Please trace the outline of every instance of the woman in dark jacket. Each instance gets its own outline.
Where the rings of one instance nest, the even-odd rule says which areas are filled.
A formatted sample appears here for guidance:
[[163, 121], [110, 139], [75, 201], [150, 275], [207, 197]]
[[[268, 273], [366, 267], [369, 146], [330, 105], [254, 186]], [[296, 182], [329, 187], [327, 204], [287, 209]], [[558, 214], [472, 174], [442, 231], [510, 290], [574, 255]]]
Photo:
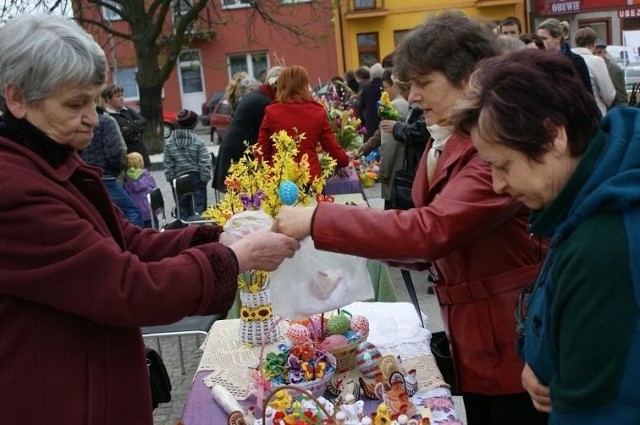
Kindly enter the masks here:
[[213, 189], [225, 192], [226, 188], [224, 182], [232, 161], [237, 162], [241, 157], [246, 148], [245, 142], [253, 146], [257, 141], [259, 128], [267, 105], [272, 102], [275, 97], [278, 77], [282, 67], [274, 66], [267, 73], [265, 83], [260, 86], [258, 90], [245, 95], [238, 104], [233, 116], [231, 124], [220, 145], [217, 162], [212, 184]]

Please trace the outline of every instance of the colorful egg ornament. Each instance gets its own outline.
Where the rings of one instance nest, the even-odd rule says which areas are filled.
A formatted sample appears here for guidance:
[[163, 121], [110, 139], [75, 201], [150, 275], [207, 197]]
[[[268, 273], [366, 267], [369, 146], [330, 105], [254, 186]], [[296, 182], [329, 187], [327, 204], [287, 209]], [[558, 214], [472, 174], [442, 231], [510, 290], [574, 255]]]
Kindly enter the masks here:
[[285, 205], [293, 206], [297, 202], [298, 198], [299, 191], [297, 185], [291, 181], [286, 180], [280, 183], [278, 190], [279, 197]]
[[382, 357], [380, 352], [377, 347], [368, 341], [363, 341], [358, 347], [356, 354], [356, 360], [358, 368], [364, 377], [371, 379], [374, 378], [379, 371], [379, 364]]
[[329, 318], [328, 327], [329, 333], [333, 335], [339, 334], [343, 334], [349, 330], [350, 324], [350, 318], [347, 314], [341, 313], [332, 316]]
[[350, 326], [350, 330], [366, 337], [369, 333], [369, 321], [365, 316], [361, 315], [356, 315], [351, 319]]
[[294, 323], [288, 328], [286, 333], [289, 340], [295, 345], [302, 344], [309, 340], [311, 336], [309, 329], [303, 325], [298, 323]]

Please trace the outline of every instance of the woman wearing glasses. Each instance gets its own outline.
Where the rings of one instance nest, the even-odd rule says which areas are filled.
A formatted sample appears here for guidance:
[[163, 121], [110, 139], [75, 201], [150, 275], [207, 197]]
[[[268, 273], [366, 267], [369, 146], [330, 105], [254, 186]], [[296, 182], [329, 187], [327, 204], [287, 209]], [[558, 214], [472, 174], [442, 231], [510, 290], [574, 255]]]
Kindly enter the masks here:
[[522, 345], [525, 364], [522, 380], [537, 409], [549, 413], [551, 424], [640, 424], [640, 367], [640, 213], [640, 110], [626, 107], [615, 108], [598, 124], [599, 112], [571, 63], [564, 57], [544, 51], [525, 51], [485, 61], [471, 77], [469, 86], [453, 117], [458, 131], [471, 135], [475, 148], [491, 168], [495, 192], [509, 194], [534, 210], [531, 220], [531, 231], [551, 238], [546, 259], [527, 303]]

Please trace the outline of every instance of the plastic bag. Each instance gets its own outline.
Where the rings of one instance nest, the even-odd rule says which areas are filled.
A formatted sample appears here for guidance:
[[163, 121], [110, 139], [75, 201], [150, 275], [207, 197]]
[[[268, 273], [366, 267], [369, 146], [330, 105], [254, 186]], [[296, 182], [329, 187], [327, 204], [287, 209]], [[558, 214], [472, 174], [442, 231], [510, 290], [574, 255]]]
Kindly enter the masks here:
[[268, 214], [261, 210], [251, 210], [249, 211], [244, 211], [234, 214], [223, 227], [225, 235], [225, 244], [229, 245], [243, 239], [245, 236], [254, 231], [271, 228], [274, 220]]
[[271, 275], [270, 279], [271, 297], [274, 314], [283, 318], [291, 320], [298, 320], [315, 314], [337, 309], [353, 302], [374, 298], [374, 292], [369, 272], [366, 266], [366, 259], [348, 255], [316, 250], [311, 238], [306, 238], [301, 243], [301, 248], [292, 259], [286, 259]]

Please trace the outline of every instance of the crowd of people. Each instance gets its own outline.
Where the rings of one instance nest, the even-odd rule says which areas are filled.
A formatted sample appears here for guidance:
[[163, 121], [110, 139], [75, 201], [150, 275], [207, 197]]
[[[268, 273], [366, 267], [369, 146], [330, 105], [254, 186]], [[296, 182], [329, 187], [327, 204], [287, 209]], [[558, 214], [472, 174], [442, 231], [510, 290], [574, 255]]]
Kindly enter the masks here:
[[[163, 232], [152, 229], [145, 196], [157, 185], [147, 170], [150, 161], [143, 142], [144, 118], [123, 103], [122, 87], [105, 84], [108, 63], [100, 46], [76, 23], [61, 17], [29, 15], [14, 18], [0, 29], [0, 86], [4, 109], [0, 125], [0, 159], [6, 176], [0, 183], [0, 216], [5, 224], [0, 234], [0, 356], [3, 363], [0, 386], [11, 389], [0, 400], [4, 420], [13, 423], [152, 423], [148, 375], [140, 327], [170, 323], [186, 316], [227, 312], [235, 298], [239, 273], [250, 270], [274, 271], [284, 259], [294, 256], [304, 238], [311, 237], [317, 249], [365, 257], [406, 269], [430, 270], [452, 354], [457, 388], [462, 392], [468, 425], [547, 424], [640, 424], [638, 380], [640, 304], [640, 232], [636, 229], [640, 218], [640, 110], [628, 107], [617, 67], [606, 56], [606, 45], [590, 27], [577, 30], [572, 50], [568, 24], [550, 18], [539, 24], [535, 34], [523, 34], [520, 22], [511, 16], [493, 27], [450, 10], [431, 17], [404, 36], [394, 52], [369, 68], [362, 67], [333, 81], [351, 102], [367, 129], [365, 144], [356, 156], [380, 147], [383, 194], [387, 200], [394, 173], [401, 168], [415, 173], [410, 210], [361, 208], [325, 202], [312, 207], [283, 207], [272, 229], [256, 231], [231, 244], [220, 225], [194, 226]], [[203, 211], [207, 204], [206, 187], [210, 179], [222, 191], [228, 166], [252, 143], [261, 147], [260, 160], [270, 161], [274, 150], [270, 136], [281, 130], [304, 135], [298, 151], [308, 157], [312, 177], [321, 174], [316, 149], [318, 145], [342, 167], [349, 165], [349, 155], [336, 141], [324, 108], [313, 96], [304, 66], [272, 66], [259, 81], [244, 73], [235, 74], [226, 92], [234, 111], [231, 127], [221, 142], [217, 173], [213, 177], [209, 152], [194, 132], [198, 114], [183, 109], [165, 149], [165, 175], [168, 181], [187, 173], [195, 186], [194, 199], [175, 199], [189, 216]], [[398, 113], [397, 119], [381, 119], [377, 104], [384, 90]]]

